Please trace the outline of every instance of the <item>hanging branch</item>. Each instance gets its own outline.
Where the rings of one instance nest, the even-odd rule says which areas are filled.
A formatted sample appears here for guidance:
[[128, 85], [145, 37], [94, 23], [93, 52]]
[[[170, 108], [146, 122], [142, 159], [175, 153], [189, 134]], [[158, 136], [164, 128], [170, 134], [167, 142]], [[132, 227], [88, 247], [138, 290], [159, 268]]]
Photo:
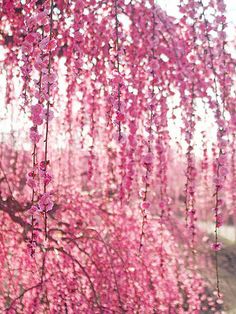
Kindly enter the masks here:
[[120, 141], [122, 137], [121, 132], [121, 123], [122, 119], [121, 108], [121, 79], [120, 74], [121, 76], [120, 69], [120, 59], [119, 52], [120, 54], [119, 37], [119, 29], [118, 10], [118, 0], [115, 0], [115, 34], [116, 36], [115, 41], [116, 61], [116, 68], [118, 75], [117, 91], [118, 105], [117, 114], [116, 118], [118, 122], [118, 140]]
[[[139, 251], [140, 253], [143, 245], [143, 239], [145, 235], [144, 229], [147, 222], [147, 215], [146, 210], [150, 208], [150, 203], [151, 202], [147, 201], [149, 187], [150, 185], [150, 180], [153, 163], [152, 140], [152, 129], [153, 121], [155, 106], [156, 106], [155, 101], [155, 71], [151, 65], [151, 100], [149, 104], [148, 103], [149, 109], [149, 115], [148, 119], [149, 123], [148, 132], [148, 137], [147, 146], [148, 150], [147, 154], [143, 157], [143, 163], [146, 170], [145, 175], [145, 185], [141, 207], [142, 213], [142, 218], [141, 231], [139, 245]], [[155, 27], [156, 23], [155, 18], [154, 9], [153, 7], [152, 18], [152, 31], [151, 42], [152, 46], [151, 51], [151, 63], [155, 62], [156, 58], [154, 49], [155, 35]]]
[[[47, 106], [46, 111], [46, 130], [44, 144], [45, 142], [44, 156], [44, 160], [45, 172], [46, 174], [48, 163], [49, 165], [48, 156], [48, 145], [49, 125], [49, 119], [50, 99], [50, 82], [48, 82], [47, 92], [48, 96]], [[51, 0], [50, 13], [50, 36], [49, 34], [50, 41], [52, 40], [53, 24], [53, 12], [54, 2], [55, 1]], [[44, 224], [45, 240], [46, 240], [48, 236], [47, 233], [47, 213], [46, 208], [45, 206], [44, 213]], [[52, 50], [49, 50], [49, 56], [48, 71], [48, 75], [49, 77], [51, 73], [52, 55]], [[44, 183], [44, 195], [47, 191], [47, 184], [45, 180]]]

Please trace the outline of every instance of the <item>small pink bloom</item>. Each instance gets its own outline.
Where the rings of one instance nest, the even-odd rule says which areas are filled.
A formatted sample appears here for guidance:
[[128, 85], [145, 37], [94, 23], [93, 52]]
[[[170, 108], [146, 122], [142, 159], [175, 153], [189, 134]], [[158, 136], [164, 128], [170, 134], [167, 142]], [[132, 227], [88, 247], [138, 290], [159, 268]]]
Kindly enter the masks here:
[[118, 73], [115, 71], [113, 73], [113, 83], [115, 83], [115, 85], [120, 84], [123, 82], [123, 78], [122, 74]]
[[34, 177], [35, 176], [34, 171], [30, 171], [28, 174], [29, 177]]
[[52, 180], [52, 176], [48, 173], [46, 173], [44, 177], [44, 184], [48, 185], [51, 181]]
[[213, 207], [212, 210], [213, 213], [216, 214], [219, 212], [219, 208], [217, 207]]
[[29, 210], [31, 214], [34, 214], [38, 212], [39, 208], [36, 206], [34, 205], [33, 204]]
[[130, 188], [132, 184], [132, 180], [129, 178], [128, 178], [125, 183], [125, 187], [126, 189], [130, 189]]
[[40, 114], [42, 112], [43, 108], [43, 106], [39, 104], [35, 104], [37, 105], [31, 106], [31, 113], [34, 114]]
[[223, 119], [219, 119], [218, 121], [218, 125], [223, 128], [225, 125], [225, 120]]
[[33, 45], [32, 44], [28, 42], [24, 42], [22, 46], [22, 50], [24, 54], [25, 53], [30, 54], [33, 50]]
[[136, 124], [132, 121], [132, 123], [131, 121], [129, 126], [130, 130], [130, 133], [135, 134], [137, 130], [137, 128]]
[[47, 12], [45, 11], [40, 12], [38, 15], [37, 15], [35, 19], [36, 19], [36, 22], [40, 25], [42, 25], [47, 24], [48, 20], [47, 16]]
[[137, 142], [135, 137], [133, 135], [129, 135], [128, 137], [130, 145], [133, 146], [135, 146]]
[[160, 208], [164, 208], [165, 206], [164, 200], [163, 202], [162, 200], [159, 204]]
[[218, 242], [216, 243], [212, 243], [211, 247], [212, 249], [212, 250], [216, 251], [220, 251], [222, 247], [222, 244]]
[[[51, 121], [52, 120], [54, 116], [54, 112], [51, 110], [49, 110], [48, 115], [48, 120]], [[47, 118], [47, 109], [44, 109], [43, 111], [42, 118], [46, 120]]]
[[50, 24], [46, 24], [48, 25], [44, 25], [44, 30], [45, 32], [49, 32], [50, 30]]
[[28, 177], [27, 180], [27, 182], [26, 182], [28, 186], [32, 188], [33, 190], [36, 186], [36, 183], [34, 179], [32, 177]]
[[42, 119], [41, 115], [35, 115], [31, 116], [31, 118], [32, 122], [36, 125], [41, 125], [43, 123], [43, 119]]
[[34, 65], [34, 66], [36, 70], [41, 71], [43, 66], [43, 64], [39, 62], [35, 62]]
[[113, 137], [116, 142], [120, 144], [124, 144], [126, 141], [126, 136], [125, 134], [121, 132], [122, 133], [116, 132]]
[[46, 169], [46, 165], [45, 161], [41, 161], [39, 167], [40, 165], [40, 170], [41, 170], [45, 171]]
[[54, 204], [51, 198], [51, 196], [49, 192], [47, 192], [43, 194], [39, 201], [39, 207], [41, 211], [43, 211], [47, 212], [51, 210], [52, 210]]
[[35, 33], [31, 33], [27, 34], [27, 36], [25, 37], [25, 41], [29, 43], [33, 43], [34, 42], [36, 38]]
[[221, 227], [223, 224], [223, 217], [222, 213], [220, 213], [216, 215], [216, 224], [217, 228]]
[[152, 153], [148, 153], [144, 156], [143, 157], [143, 163], [146, 164], [151, 164], [153, 161], [153, 154]]
[[30, 138], [33, 144], [34, 144], [38, 143], [41, 137], [40, 133], [39, 135], [38, 132], [34, 130], [30, 130]]
[[221, 138], [219, 142], [219, 147], [223, 149], [226, 147], [228, 143], [227, 140]]
[[223, 199], [218, 199], [218, 206], [222, 206], [224, 203]]
[[32, 113], [31, 120], [32, 120], [34, 124], [39, 125], [41, 125], [43, 122], [42, 116], [41, 116], [43, 108], [43, 106], [39, 104], [37, 104], [31, 107], [31, 115]]
[[236, 114], [233, 114], [232, 112], [231, 119], [231, 123], [234, 125], [236, 125]]
[[149, 209], [151, 204], [150, 203], [149, 201], [143, 201], [141, 204], [141, 208], [144, 209]]
[[150, 177], [144, 175], [143, 177], [142, 175], [142, 182], [145, 183], [150, 184], [151, 179], [150, 178]]
[[219, 298], [216, 300], [217, 304], [223, 304], [224, 302], [222, 298]]
[[57, 48], [57, 43], [55, 39], [53, 39], [49, 41], [47, 46], [47, 50], [50, 51], [51, 50], [55, 50], [56, 46]]
[[49, 42], [49, 38], [47, 37], [44, 38], [44, 40], [43, 38], [39, 44], [39, 48], [42, 50], [46, 49], [47, 46]]
[[227, 168], [222, 166], [220, 166], [219, 169], [219, 175], [222, 176], [226, 176], [228, 172]]
[[119, 122], [124, 122], [125, 120], [125, 115], [122, 113], [118, 112], [116, 117], [116, 121]]
[[224, 165], [226, 163], [227, 159], [225, 154], [221, 154], [218, 159], [219, 163], [222, 165]]
[[53, 83], [56, 81], [56, 75], [53, 73], [49, 75], [48, 78], [48, 82], [52, 84]]

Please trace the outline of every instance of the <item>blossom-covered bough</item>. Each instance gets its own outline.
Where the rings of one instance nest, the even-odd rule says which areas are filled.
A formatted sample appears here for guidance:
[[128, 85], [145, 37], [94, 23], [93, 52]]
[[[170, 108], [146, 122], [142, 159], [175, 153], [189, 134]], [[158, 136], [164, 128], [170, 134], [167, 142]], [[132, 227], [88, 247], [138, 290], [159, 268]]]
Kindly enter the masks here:
[[[154, 0], [23, 0], [3, 0], [1, 9], [0, 36], [1, 49], [0, 58], [2, 102], [1, 109], [0, 213], [1, 224], [0, 229], [0, 312], [5, 313], [199, 313], [221, 313], [223, 301], [220, 284], [220, 269], [218, 255], [222, 246], [219, 234], [220, 226], [235, 217], [235, 138], [236, 123], [235, 100], [235, 60], [231, 54], [234, 45], [227, 38], [226, 8], [223, 0], [179, 0], [179, 17], [170, 17]], [[215, 224], [215, 237], [209, 237], [198, 227], [203, 221]], [[210, 275], [206, 270], [206, 262], [213, 266]], [[214, 261], [205, 258], [207, 252], [210, 257], [213, 249]]]

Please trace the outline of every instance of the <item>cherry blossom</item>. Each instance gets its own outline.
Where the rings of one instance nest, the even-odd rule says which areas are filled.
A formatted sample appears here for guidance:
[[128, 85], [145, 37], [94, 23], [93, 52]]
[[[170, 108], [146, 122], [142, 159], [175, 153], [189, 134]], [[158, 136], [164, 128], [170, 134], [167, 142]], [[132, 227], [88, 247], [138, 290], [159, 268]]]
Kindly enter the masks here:
[[[1, 217], [0, 248], [0, 312], [13, 313], [195, 313], [219, 313], [224, 312], [221, 255], [226, 244], [220, 228], [236, 218], [236, 142], [235, 77], [234, 35], [228, 36], [229, 23], [224, 0], [179, 0], [177, 16], [170, 16], [162, 5], [153, 0], [126, 1], [122, 0], [90, 1], [36, 0], [32, 1], [4, 0], [1, 9], [0, 40], [0, 86], [2, 97], [0, 123], [4, 125], [1, 138], [0, 186], [0, 211]], [[214, 225], [213, 235], [206, 230], [202, 226]]]

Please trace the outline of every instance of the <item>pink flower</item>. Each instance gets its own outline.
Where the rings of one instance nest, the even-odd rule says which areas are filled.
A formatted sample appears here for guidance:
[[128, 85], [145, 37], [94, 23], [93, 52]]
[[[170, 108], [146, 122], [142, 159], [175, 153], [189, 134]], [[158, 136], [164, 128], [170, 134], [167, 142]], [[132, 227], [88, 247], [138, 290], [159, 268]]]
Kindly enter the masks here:
[[212, 250], [216, 251], [220, 251], [222, 247], [222, 244], [218, 242], [216, 243], [212, 243], [211, 247], [212, 249]]
[[52, 84], [53, 83], [56, 81], [56, 75], [53, 73], [49, 75], [48, 78], [48, 82]]
[[124, 122], [125, 120], [125, 115], [122, 113], [118, 112], [116, 117], [116, 121], [119, 122]]
[[36, 125], [41, 125], [43, 122], [43, 120], [41, 116], [39, 115], [33, 115], [31, 118], [32, 122]]
[[27, 182], [26, 182], [28, 186], [32, 188], [33, 190], [36, 186], [36, 183], [34, 179], [32, 177], [28, 177], [27, 180]]
[[31, 118], [32, 122], [36, 125], [41, 125], [43, 123], [42, 114], [43, 106], [39, 104], [37, 104], [31, 107], [31, 114], [32, 114]]
[[51, 198], [51, 196], [49, 192], [47, 192], [43, 194], [39, 201], [39, 206], [40, 210], [44, 212], [48, 212], [48, 211], [52, 210], [54, 204]]
[[130, 133], [135, 134], [137, 130], [137, 127], [134, 121], [133, 121], [129, 123], [131, 124], [129, 126], [130, 130]]
[[47, 58], [42, 59], [41, 56], [37, 58], [36, 59], [34, 65], [35, 68], [39, 71], [44, 71], [45, 68], [47, 68], [48, 61]]
[[122, 133], [116, 132], [113, 137], [116, 142], [122, 144], [124, 144], [126, 141], [126, 136], [125, 134], [121, 132]]
[[37, 37], [35, 33], [31, 33], [27, 34], [27, 36], [25, 37], [25, 41], [29, 43], [33, 43], [35, 41], [36, 37]]
[[220, 138], [219, 145], [220, 148], [223, 149], [227, 146], [227, 140]]
[[122, 74], [118, 73], [115, 71], [113, 73], [113, 83], [116, 85], [121, 84], [123, 82], [123, 78]]
[[46, 25], [44, 25], [44, 30], [45, 32], [49, 32], [50, 30], [50, 25], [48, 24]]
[[44, 177], [44, 184], [47, 185], [51, 182], [52, 178], [51, 174], [50, 173], [46, 173]]
[[34, 177], [35, 176], [34, 171], [30, 171], [28, 174], [29, 177]]
[[32, 215], [38, 212], [39, 210], [39, 208], [37, 206], [33, 205], [32, 205], [29, 210], [29, 211]]
[[126, 189], [130, 189], [130, 188], [132, 184], [132, 180], [129, 178], [127, 178], [125, 183], [125, 187]]
[[143, 157], [143, 163], [146, 164], [151, 164], [153, 161], [153, 154], [152, 153], [148, 153], [144, 156]]
[[[51, 110], [49, 110], [48, 115], [48, 120], [51, 121], [52, 120], [54, 116], [54, 112]], [[42, 118], [46, 120], [47, 118], [47, 109], [44, 109], [43, 111]]]
[[31, 107], [31, 113], [34, 114], [40, 114], [43, 110], [43, 106], [39, 104], [37, 104]]
[[44, 40], [43, 38], [39, 44], [39, 48], [42, 50], [46, 49], [47, 46], [49, 42], [49, 38], [47, 37], [44, 38]]
[[49, 41], [47, 46], [47, 50], [50, 51], [51, 50], [55, 50], [57, 46], [57, 43], [55, 39], [53, 39]]
[[[40, 170], [45, 171], [46, 169], [46, 165], [45, 161], [41, 161], [39, 166], [40, 168]], [[47, 162], [47, 164], [48, 164], [48, 163]]]
[[36, 21], [39, 25], [43, 25], [47, 24], [48, 20], [47, 16], [47, 12], [45, 11], [40, 12], [38, 15], [37, 15], [35, 19]]
[[30, 130], [30, 138], [33, 144], [34, 142], [34, 144], [38, 143], [41, 137], [40, 133], [39, 135], [37, 131], [38, 130], [36, 130], [32, 128]]
[[222, 213], [218, 213], [216, 216], [216, 224], [217, 228], [221, 227], [223, 224], [223, 217]]
[[149, 201], [143, 201], [141, 204], [141, 208], [144, 209], [149, 209], [151, 204], [150, 203]]
[[218, 157], [218, 162], [222, 165], [224, 165], [226, 163], [227, 159], [225, 154], [220, 154], [219, 159]]
[[212, 213], [213, 211], [216, 215], [218, 213], [219, 209], [218, 207], [214, 207], [213, 209], [212, 207]]
[[231, 123], [234, 125], [236, 125], [236, 114], [232, 113], [231, 116]]
[[224, 177], [225, 176], [227, 175], [228, 171], [226, 167], [221, 167], [223, 166], [219, 167], [219, 175]]
[[33, 45], [32, 44], [28, 42], [24, 42], [22, 46], [22, 50], [24, 54], [25, 53], [30, 54], [33, 50]]
[[164, 201], [160, 201], [159, 206], [161, 207], [159, 208], [164, 208], [165, 206], [165, 205]]

